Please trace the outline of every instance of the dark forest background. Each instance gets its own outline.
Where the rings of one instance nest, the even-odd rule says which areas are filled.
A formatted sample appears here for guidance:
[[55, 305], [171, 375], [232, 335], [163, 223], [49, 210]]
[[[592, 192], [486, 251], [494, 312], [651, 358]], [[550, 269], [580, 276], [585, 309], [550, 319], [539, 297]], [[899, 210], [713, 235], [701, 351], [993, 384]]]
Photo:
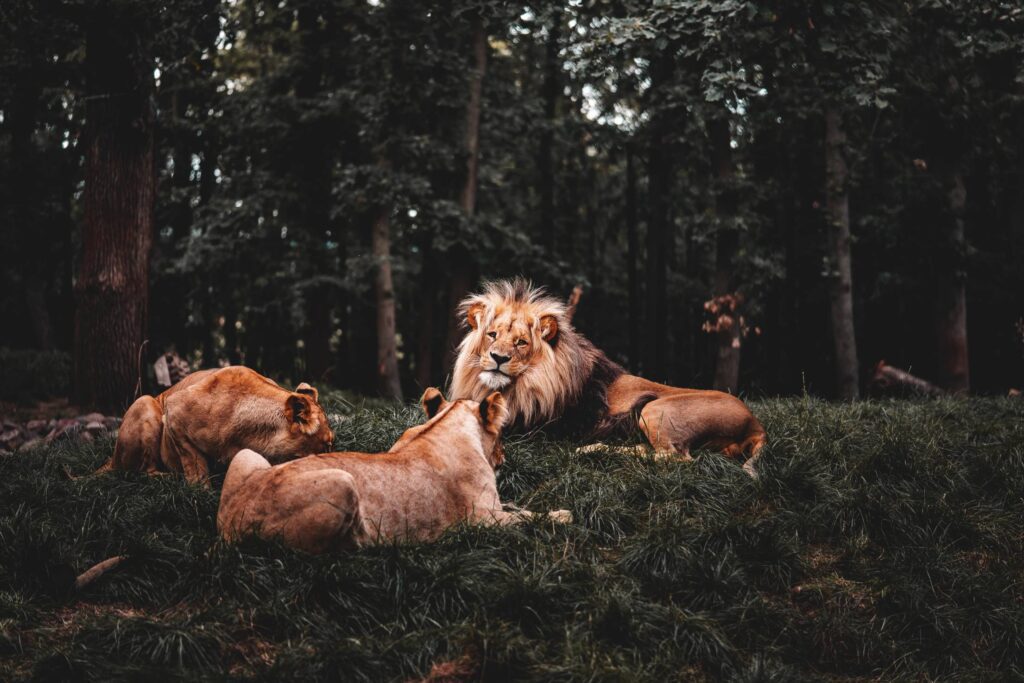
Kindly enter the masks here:
[[881, 358], [951, 390], [1001, 394], [1024, 380], [1024, 10], [1018, 1], [909, 2], [589, 0], [531, 4], [468, 0], [428, 3], [390, 0], [174, 1], [4, 0], [0, 10], [0, 348], [66, 352], [80, 405], [121, 410], [134, 395], [142, 340], [144, 365], [172, 347], [195, 367], [242, 362], [270, 375], [388, 396], [408, 396], [445, 381], [451, 349], [461, 333], [452, 315], [456, 302], [484, 279], [523, 274], [561, 296], [584, 286], [574, 324], [618, 361], [652, 379], [752, 393], [858, 397]]

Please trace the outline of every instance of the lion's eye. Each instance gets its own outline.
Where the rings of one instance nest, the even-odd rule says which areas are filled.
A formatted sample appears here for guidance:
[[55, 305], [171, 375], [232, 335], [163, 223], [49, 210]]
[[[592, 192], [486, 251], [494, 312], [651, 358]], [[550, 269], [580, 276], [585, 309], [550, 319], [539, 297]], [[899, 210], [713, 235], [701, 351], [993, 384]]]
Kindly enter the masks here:
[[527, 346], [528, 342], [523, 339], [521, 339], [516, 341], [516, 346], [521, 348]]
[[496, 339], [497, 334], [495, 331], [487, 332], [487, 336], [491, 339]]

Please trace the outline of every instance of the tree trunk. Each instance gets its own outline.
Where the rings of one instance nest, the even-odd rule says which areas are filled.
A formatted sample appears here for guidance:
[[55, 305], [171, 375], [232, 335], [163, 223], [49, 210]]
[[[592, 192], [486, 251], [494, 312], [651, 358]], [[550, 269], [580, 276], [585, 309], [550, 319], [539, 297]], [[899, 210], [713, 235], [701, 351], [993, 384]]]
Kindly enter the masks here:
[[970, 386], [966, 308], [966, 248], [964, 218], [967, 194], [962, 174], [958, 169], [950, 173], [948, 199], [950, 215], [949, 219], [947, 242], [944, 246], [951, 255], [949, 266], [940, 276], [943, 280], [937, 302], [940, 307], [937, 331], [941, 386], [949, 391], [966, 393]]
[[629, 361], [634, 367], [639, 364], [640, 350], [641, 301], [640, 284], [638, 270], [639, 248], [636, 177], [634, 152], [632, 144], [628, 144], [626, 152], [626, 202], [625, 213], [627, 236], [627, 271], [629, 314]]
[[433, 385], [434, 355], [435, 344], [434, 335], [435, 302], [438, 292], [436, 285], [439, 279], [437, 257], [432, 248], [430, 236], [426, 236], [422, 243], [421, 290], [420, 296], [416, 356], [416, 382], [421, 390]]
[[[296, 98], [308, 113], [296, 131], [296, 147], [294, 175], [299, 202], [296, 208], [298, 221], [311, 246], [307, 254], [310, 271], [314, 276], [331, 270], [331, 260], [327, 242], [330, 222], [332, 170], [333, 164], [330, 145], [335, 136], [322, 115], [313, 114], [322, 91], [324, 66], [322, 52], [327, 33], [333, 26], [322, 27], [318, 7], [303, 4], [297, 13], [304, 67], [295, 84]], [[306, 325], [304, 332], [306, 372], [310, 381], [321, 382], [330, 379], [331, 359], [330, 347], [333, 288], [322, 284], [305, 287]]]
[[74, 359], [76, 400], [82, 408], [119, 414], [133, 400], [138, 371], [138, 358], [147, 318], [149, 264], [152, 241], [155, 186], [153, 120], [151, 103], [152, 65], [148, 55], [138, 54], [140, 37], [131, 34], [131, 22], [115, 22], [113, 16], [91, 16], [86, 37], [87, 96], [86, 101], [85, 217], [82, 239], [82, 259], [75, 287], [77, 300]]
[[858, 362], [854, 323], [852, 288], [851, 243], [848, 190], [847, 186], [848, 172], [843, 149], [846, 139], [840, 112], [833, 108], [828, 108], [825, 115], [826, 206], [827, 228], [832, 271], [829, 277], [829, 284], [836, 371], [836, 392], [838, 397], [844, 400], [855, 400], [859, 397]]
[[378, 392], [385, 397], [396, 400], [402, 400], [402, 393], [397, 360], [395, 303], [390, 256], [390, 245], [389, 222], [390, 206], [381, 207], [373, 225], [372, 236], [372, 252], [376, 265], [374, 285], [376, 308]]
[[[482, 104], [482, 90], [487, 60], [487, 34], [481, 17], [477, 16], [473, 21], [472, 39], [473, 69], [470, 78], [465, 127], [466, 171], [460, 196], [460, 205], [469, 220], [475, 215], [478, 178], [479, 134]], [[461, 338], [461, 321], [453, 314], [458, 305], [467, 295], [476, 278], [477, 266], [471, 252], [463, 246], [450, 251], [450, 275], [448, 291], [448, 323], [444, 359], [444, 374], [448, 375], [454, 363], [455, 350]]]
[[545, 68], [542, 94], [544, 105], [544, 113], [538, 151], [538, 165], [539, 185], [538, 189], [540, 194], [538, 243], [543, 245], [550, 251], [558, 243], [556, 239], [555, 212], [554, 131], [561, 80], [561, 67], [558, 57], [559, 52], [562, 15], [560, 9], [554, 5], [550, 12], [550, 20], [545, 48]]
[[[668, 369], [668, 300], [667, 285], [668, 253], [674, 246], [670, 196], [674, 172], [671, 149], [672, 121], [664, 111], [653, 114], [650, 126], [648, 161], [649, 212], [646, 241], [646, 263], [645, 326], [647, 330], [643, 369], [648, 377], [655, 380], [665, 379]], [[651, 66], [652, 92], [661, 92], [671, 78], [673, 66], [670, 56], [661, 56]]]
[[[736, 193], [733, 186], [735, 173], [731, 150], [731, 138], [729, 120], [723, 117], [709, 122], [713, 158], [719, 189], [716, 199], [716, 210], [718, 221], [716, 240], [716, 266], [714, 280], [713, 297], [735, 295], [734, 270], [733, 263], [738, 253], [739, 237], [735, 224], [735, 217], [737, 208]], [[732, 325], [722, 325], [716, 335], [717, 344], [714, 389], [734, 394], [738, 391], [742, 336], [740, 320], [739, 299], [734, 297], [738, 307], [732, 311]]]

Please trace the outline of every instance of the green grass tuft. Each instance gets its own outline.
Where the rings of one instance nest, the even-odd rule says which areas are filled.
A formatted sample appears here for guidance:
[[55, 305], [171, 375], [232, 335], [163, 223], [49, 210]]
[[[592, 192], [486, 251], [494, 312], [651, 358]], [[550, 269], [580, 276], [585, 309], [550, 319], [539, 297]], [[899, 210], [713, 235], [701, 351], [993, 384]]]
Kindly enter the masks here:
[[[657, 461], [608, 451], [577, 455], [574, 444], [535, 435], [507, 440], [507, 463], [497, 476], [502, 498], [533, 510], [569, 508], [577, 521], [561, 527], [542, 522], [506, 529], [459, 526], [433, 544], [381, 546], [337, 557], [307, 557], [274, 543], [220, 544], [214, 531], [219, 477], [211, 490], [187, 485], [181, 478], [122, 475], [67, 480], [62, 468], [85, 473], [109, 456], [113, 443], [59, 441], [47, 448], [0, 459], [0, 680], [222, 679], [379, 681], [422, 677], [436, 664], [453, 662], [485, 680], [703, 680], [774, 681], [903, 678], [991, 680], [1024, 676], [1024, 402], [1006, 400], [884, 401], [840, 406], [802, 398], [754, 403], [771, 439], [755, 481], [717, 454], [703, 454], [693, 463]], [[405, 428], [420, 421], [419, 409], [331, 395], [326, 396], [339, 449], [386, 450]], [[71, 590], [75, 574], [117, 553], [130, 559], [78, 595]]]

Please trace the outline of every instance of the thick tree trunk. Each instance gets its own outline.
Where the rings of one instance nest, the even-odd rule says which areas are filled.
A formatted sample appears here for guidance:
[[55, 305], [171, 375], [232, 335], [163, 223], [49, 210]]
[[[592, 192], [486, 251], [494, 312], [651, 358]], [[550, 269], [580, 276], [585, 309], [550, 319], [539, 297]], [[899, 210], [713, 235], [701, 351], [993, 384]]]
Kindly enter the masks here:
[[397, 360], [395, 303], [390, 256], [389, 207], [382, 207], [375, 220], [372, 231], [372, 253], [377, 266], [374, 285], [376, 308], [378, 392], [385, 397], [397, 400], [402, 400], [402, 393]]
[[[481, 18], [476, 16], [473, 21], [472, 40], [473, 68], [470, 78], [465, 127], [466, 170], [460, 195], [460, 204], [468, 219], [475, 215], [478, 177], [479, 149], [479, 134], [482, 104], [482, 91], [487, 61], [487, 34]], [[454, 312], [460, 302], [465, 298], [476, 279], [477, 265], [471, 252], [465, 248], [455, 248], [450, 251], [448, 299], [449, 310], [444, 359], [444, 374], [448, 375], [454, 363], [455, 350], [461, 338], [461, 321], [456, 318]]]
[[944, 280], [937, 301], [940, 308], [937, 318], [938, 351], [940, 366], [940, 385], [951, 392], [968, 392], [970, 384], [968, 350], [966, 299], [966, 251], [964, 217], [967, 195], [962, 173], [957, 169], [951, 173], [948, 182], [949, 219], [947, 241], [944, 247], [948, 250], [951, 257], [946, 271], [939, 276]]
[[639, 247], [636, 176], [634, 152], [632, 144], [628, 144], [626, 152], [626, 180], [625, 213], [627, 236], [627, 270], [629, 317], [629, 361], [632, 366], [638, 366], [640, 355], [640, 328], [641, 302], [640, 283], [638, 271]]
[[847, 182], [848, 172], [843, 149], [846, 139], [840, 112], [830, 107], [825, 113], [826, 210], [829, 251], [832, 271], [829, 277], [832, 325], [836, 368], [836, 392], [838, 397], [844, 400], [856, 400], [859, 396], [858, 362], [854, 323], [852, 288], [851, 239]]
[[75, 287], [77, 301], [74, 362], [75, 398], [83, 408], [115, 413], [124, 410], [134, 397], [138, 370], [138, 359], [147, 317], [149, 264], [152, 241], [155, 180], [154, 163], [153, 113], [151, 103], [152, 65], [147, 55], [138, 54], [139, 36], [132, 35], [129, 24], [121, 26], [112, 16], [91, 16], [86, 39], [87, 96], [86, 101], [85, 216], [82, 240], [82, 259]]
[[550, 250], [557, 244], [555, 220], [554, 134], [554, 129], [561, 82], [561, 67], [559, 57], [562, 14], [558, 6], [553, 6], [550, 12], [550, 20], [545, 47], [545, 67], [542, 94], [544, 105], [544, 116], [538, 150], [538, 167], [540, 200], [538, 230], [538, 243], [542, 244]]
[[[719, 189], [716, 199], [716, 210], [718, 221], [718, 229], [716, 239], [716, 265], [713, 296], [718, 297], [735, 294], [734, 271], [733, 263], [738, 254], [739, 236], [735, 226], [736, 196], [733, 186], [735, 173], [731, 151], [731, 136], [728, 118], [722, 118], [711, 121], [710, 130], [714, 163]], [[722, 325], [716, 335], [717, 347], [714, 386], [716, 390], [736, 394], [738, 389], [742, 336], [739, 310], [733, 310], [731, 325]]]
[[[674, 246], [671, 211], [671, 191], [674, 174], [671, 146], [672, 123], [665, 112], [657, 112], [651, 118], [648, 157], [649, 214], [647, 223], [646, 254], [645, 330], [647, 330], [643, 368], [647, 377], [654, 380], [664, 380], [668, 372], [668, 300], [667, 283], [668, 255]], [[672, 77], [672, 57], [659, 57], [651, 67], [652, 92], [660, 92]]]

